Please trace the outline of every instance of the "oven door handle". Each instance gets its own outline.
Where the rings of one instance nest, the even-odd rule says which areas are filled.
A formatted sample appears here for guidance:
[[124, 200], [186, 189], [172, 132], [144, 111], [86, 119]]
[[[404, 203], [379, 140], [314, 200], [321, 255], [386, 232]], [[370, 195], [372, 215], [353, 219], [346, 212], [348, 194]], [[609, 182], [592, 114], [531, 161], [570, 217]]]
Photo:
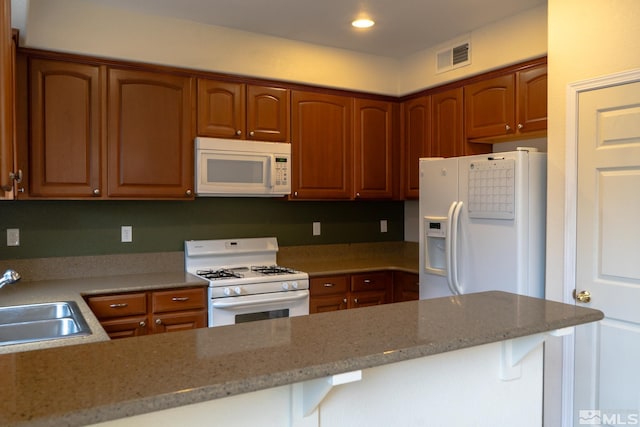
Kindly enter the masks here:
[[223, 298], [219, 300], [216, 300], [211, 303], [213, 308], [224, 309], [230, 309], [242, 307], [277, 304], [277, 303], [295, 301], [305, 299], [309, 297], [309, 292], [306, 290], [302, 290], [296, 291], [294, 295], [286, 294], [283, 296], [274, 297], [273, 294], [253, 295], [242, 297]]

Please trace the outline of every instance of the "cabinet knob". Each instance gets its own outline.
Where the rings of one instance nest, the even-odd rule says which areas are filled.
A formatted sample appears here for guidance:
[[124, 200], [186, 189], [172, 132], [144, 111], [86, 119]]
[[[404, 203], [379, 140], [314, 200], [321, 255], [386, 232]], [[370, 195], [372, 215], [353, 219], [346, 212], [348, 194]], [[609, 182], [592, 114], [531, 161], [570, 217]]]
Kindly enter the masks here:
[[347, 304], [347, 298], [344, 298], [343, 301], [343, 303]]
[[162, 320], [160, 319], [156, 319], [155, 323], [158, 325], [161, 325], [162, 324]]
[[361, 197], [360, 193], [358, 192], [357, 191], [355, 195], [357, 199], [358, 198]]
[[140, 323], [139, 321], [139, 325], [140, 327], [144, 327], [146, 326], [146, 322], [145, 321], [141, 321]]
[[237, 130], [236, 133], [237, 137], [238, 136], [242, 135], [242, 131], [241, 130]]
[[505, 128], [506, 132], [509, 132], [511, 129], [511, 127], [507, 124], [506, 123]]
[[363, 282], [365, 284], [371, 284], [372, 282], [372, 280], [368, 279], [364, 279]]
[[293, 194], [294, 197], [298, 197], [298, 193], [296, 190]]
[[100, 189], [96, 188], [94, 190], [93, 188], [92, 194], [95, 196], [99, 196], [100, 194]]
[[192, 196], [193, 193], [191, 189], [187, 189], [185, 192], [185, 195], [188, 197]]
[[518, 130], [519, 129], [520, 130], [524, 128], [524, 125], [520, 123], [517, 125]]
[[255, 135], [255, 132], [253, 131], [251, 131], [249, 135], [252, 137], [256, 136]]
[[355, 298], [354, 300], [355, 304], [358, 304], [358, 298]]

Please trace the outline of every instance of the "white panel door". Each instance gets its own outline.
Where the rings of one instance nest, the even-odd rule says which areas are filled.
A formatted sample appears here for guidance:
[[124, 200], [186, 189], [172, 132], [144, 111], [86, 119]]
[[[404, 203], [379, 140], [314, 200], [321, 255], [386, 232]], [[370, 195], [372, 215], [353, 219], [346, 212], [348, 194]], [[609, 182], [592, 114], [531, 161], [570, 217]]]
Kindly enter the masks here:
[[[578, 103], [578, 159], [576, 289], [585, 301], [576, 303], [602, 310], [606, 319], [587, 327], [577, 328], [575, 344], [574, 425], [640, 425], [640, 298], [640, 82], [631, 83], [581, 92]], [[585, 302], [589, 297], [583, 291], [590, 292], [590, 301]]]

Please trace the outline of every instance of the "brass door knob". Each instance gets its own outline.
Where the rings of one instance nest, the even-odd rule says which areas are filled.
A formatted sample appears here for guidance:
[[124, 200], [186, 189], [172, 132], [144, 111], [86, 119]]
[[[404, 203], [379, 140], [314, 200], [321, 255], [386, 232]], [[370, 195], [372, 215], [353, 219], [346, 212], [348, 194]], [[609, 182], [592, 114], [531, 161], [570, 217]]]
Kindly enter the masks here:
[[576, 290], [574, 290], [574, 299], [579, 302], [582, 303], [589, 303], [591, 300], [591, 295], [589, 291], [583, 290], [585, 291], [576, 292]]

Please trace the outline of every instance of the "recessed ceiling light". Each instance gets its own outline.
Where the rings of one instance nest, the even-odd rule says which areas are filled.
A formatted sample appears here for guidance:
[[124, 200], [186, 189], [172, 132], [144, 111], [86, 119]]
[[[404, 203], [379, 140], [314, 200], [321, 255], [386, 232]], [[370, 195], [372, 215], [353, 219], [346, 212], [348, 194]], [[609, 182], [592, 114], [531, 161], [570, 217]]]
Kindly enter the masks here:
[[362, 19], [357, 19], [353, 21], [352, 21], [351, 25], [354, 27], [359, 28], [368, 28], [372, 27], [375, 23], [373, 20], [364, 18]]

